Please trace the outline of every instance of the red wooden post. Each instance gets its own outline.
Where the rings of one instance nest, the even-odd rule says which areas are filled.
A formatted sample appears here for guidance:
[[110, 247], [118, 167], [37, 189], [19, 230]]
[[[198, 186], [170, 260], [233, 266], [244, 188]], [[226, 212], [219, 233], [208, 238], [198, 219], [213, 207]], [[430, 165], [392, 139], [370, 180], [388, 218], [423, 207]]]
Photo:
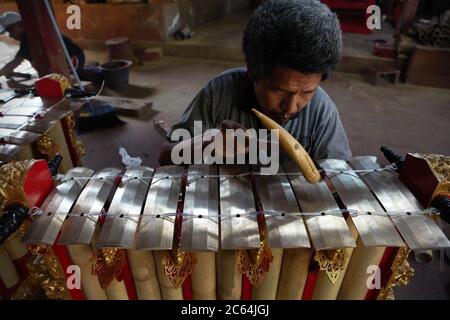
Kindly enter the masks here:
[[415, 20], [415, 18], [419, 4], [419, 0], [407, 0], [403, 2], [403, 5], [402, 12], [400, 20], [396, 28], [398, 32], [405, 32], [411, 27]]
[[51, 20], [46, 8], [45, 0], [16, 0], [17, 6], [21, 15], [24, 26], [27, 41], [33, 60], [33, 65], [37, 70], [41, 77], [51, 73], [58, 73], [63, 75], [70, 80], [70, 73], [63, 49], [52, 26]]

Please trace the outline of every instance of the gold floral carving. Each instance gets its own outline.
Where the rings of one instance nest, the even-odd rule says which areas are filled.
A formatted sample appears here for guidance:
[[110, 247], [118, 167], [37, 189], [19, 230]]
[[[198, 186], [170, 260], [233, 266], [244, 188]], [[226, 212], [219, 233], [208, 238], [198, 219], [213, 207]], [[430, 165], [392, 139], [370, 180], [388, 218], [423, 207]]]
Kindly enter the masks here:
[[[49, 299], [69, 299], [70, 296], [66, 288], [66, 283], [65, 274], [57, 258], [52, 249], [40, 246], [31, 246], [30, 250], [32, 255], [26, 266], [29, 272], [29, 276], [15, 292], [12, 299], [26, 299], [34, 294], [38, 288], [42, 288]], [[0, 167], [0, 193], [3, 203], [19, 203], [27, 206], [25, 194], [23, 188], [23, 184], [27, 171], [36, 160], [26, 160], [24, 161], [16, 161], [8, 163]], [[26, 221], [18, 231], [22, 236], [30, 222]]]
[[426, 155], [418, 155], [426, 160], [435, 177], [438, 181], [438, 184], [435, 189], [431, 198], [433, 199], [440, 195], [450, 195], [450, 156], [439, 155], [433, 154]]
[[391, 265], [392, 274], [386, 286], [380, 290], [377, 299], [380, 300], [394, 300], [395, 298], [393, 291], [394, 286], [406, 286], [414, 275], [414, 270], [409, 264], [407, 260], [409, 255], [411, 251], [409, 248], [403, 247], [399, 249], [392, 266]]
[[0, 217], [4, 212], [4, 210], [8, 204], [8, 200], [4, 198], [4, 197], [0, 195]]
[[48, 133], [44, 133], [38, 140], [36, 143], [36, 146], [40, 154], [44, 156], [48, 159], [51, 159], [55, 157], [59, 152], [59, 148], [55, 141], [52, 139]]
[[327, 275], [330, 282], [334, 285], [337, 281], [344, 267], [346, 259], [346, 255], [345, 250], [339, 249], [335, 250], [319, 250], [315, 253], [314, 260], [318, 262], [319, 267], [321, 271], [325, 271]]
[[71, 85], [68, 79], [64, 75], [56, 73], [53, 73], [48, 75], [44, 78], [46, 78], [59, 82], [62, 94], [64, 95], [65, 91], [70, 88], [71, 88]]
[[31, 224], [31, 220], [29, 219], [25, 219], [22, 223], [19, 229], [19, 234], [21, 240], [24, 236], [26, 232]]
[[267, 230], [265, 220], [261, 220], [263, 221], [258, 221], [259, 226], [260, 246], [259, 250], [236, 250], [236, 262], [238, 266], [241, 273], [245, 275], [251, 284], [255, 287], [259, 287], [265, 275], [269, 270], [270, 266], [274, 259], [266, 238]]
[[126, 258], [126, 254], [125, 250], [116, 248], [107, 248], [98, 250], [96, 255], [91, 258], [91, 271], [92, 275], [97, 275], [99, 283], [102, 289], [106, 289], [110, 284], [114, 278], [118, 281], [123, 281], [122, 273]]
[[33, 277], [29, 277], [23, 281], [22, 282], [19, 287], [10, 298], [12, 300], [30, 300], [36, 297], [39, 286], [32, 278]]
[[26, 161], [11, 162], [4, 165], [0, 167], [0, 195], [2, 199], [2, 205], [10, 203], [20, 203], [26, 205], [26, 199], [23, 188], [23, 181], [25, 177], [26, 173], [28, 169], [34, 162], [34, 160], [24, 160]]
[[67, 125], [69, 133], [70, 141], [78, 156], [80, 159], [86, 153], [84, 145], [76, 138], [75, 129], [76, 124], [75, 115], [72, 113], [66, 117]]
[[51, 248], [40, 246], [33, 246], [30, 251], [33, 255], [27, 265], [30, 275], [27, 281], [34, 286], [42, 288], [49, 299], [62, 299], [66, 300], [71, 298], [66, 286], [66, 280], [64, 271], [57, 257]]
[[170, 280], [172, 284], [175, 289], [179, 288], [183, 283], [188, 275], [192, 274], [192, 273], [197, 261], [195, 255], [190, 252], [183, 252], [177, 249], [167, 252], [163, 257], [161, 262], [164, 268], [164, 272]]
[[439, 155], [433, 154], [429, 154], [427, 155], [421, 155], [429, 164], [430, 166], [436, 174], [437, 178], [442, 182], [450, 183], [450, 156]]
[[[175, 227], [175, 232], [173, 242], [172, 250], [166, 252], [163, 256], [162, 254], [161, 263], [163, 267], [164, 273], [169, 279], [172, 284], [173, 288], [178, 289], [184, 282], [187, 277], [191, 275], [197, 262], [197, 260], [194, 253], [182, 251], [180, 248], [181, 246], [181, 234], [178, 232], [182, 229]], [[182, 195], [180, 192], [179, 197], [179, 201]], [[174, 223], [182, 223], [177, 221]]]
[[241, 273], [245, 275], [250, 282], [254, 287], [259, 287], [264, 277], [265, 273], [267, 273], [273, 260], [273, 258], [270, 247], [264, 242], [258, 250], [236, 250], [236, 262], [238, 265]]

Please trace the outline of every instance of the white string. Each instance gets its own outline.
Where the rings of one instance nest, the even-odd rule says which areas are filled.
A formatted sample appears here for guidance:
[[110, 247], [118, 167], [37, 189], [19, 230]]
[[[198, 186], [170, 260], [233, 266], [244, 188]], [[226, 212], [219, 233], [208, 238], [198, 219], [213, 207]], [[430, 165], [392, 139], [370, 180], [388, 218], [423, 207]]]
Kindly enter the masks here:
[[146, 176], [138, 177], [140, 176], [119, 175], [111, 175], [92, 177], [84, 177], [70, 176], [66, 176], [62, 174], [59, 174], [54, 177], [54, 180], [64, 183], [69, 181], [78, 180], [84, 181], [97, 180], [105, 180], [113, 178], [113, 179], [117, 178], [121, 178], [122, 182], [126, 182], [130, 180], [139, 180], [143, 182], [147, 182], [143, 179], [150, 179], [153, 177], [151, 176]]
[[95, 95], [94, 95], [87, 97], [81, 97], [78, 99], [87, 101], [93, 99], [94, 99], [94, 98], [99, 96], [103, 90], [105, 85], [105, 80], [102, 80], [102, 83], [100, 88]]
[[[242, 177], [254, 175], [255, 176], [303, 176], [302, 172], [297, 172], [281, 173], [271, 174], [259, 172], [242, 172], [244, 173], [233, 174], [235, 175], [230, 174], [226, 175], [222, 174], [188, 175], [189, 180], [187, 182], [188, 185], [200, 179], [207, 178], [227, 178], [225, 179]], [[124, 175], [114, 175], [99, 177], [69, 177], [59, 174], [53, 179], [60, 182], [66, 182], [72, 180], [81, 180], [85, 181], [96, 180], [101, 180], [111, 178], [120, 178], [128, 180], [137, 179], [146, 183], [148, 183], [142, 179], [152, 179], [154, 176], [145, 176], [141, 177]], [[388, 165], [380, 169], [358, 170], [334, 170], [328, 169], [319, 171], [329, 173], [345, 174], [360, 173], [370, 173], [395, 170], [395, 165]], [[179, 175], [171, 175], [163, 176], [153, 180], [151, 183], [152, 185], [162, 180], [167, 179], [179, 179], [185, 176], [183, 173]], [[127, 182], [122, 180], [122, 183]]]
[[408, 216], [414, 216], [427, 214], [428, 215], [440, 215], [440, 211], [434, 208], [428, 208], [422, 211], [417, 211], [397, 212], [386, 212], [391, 218], [392, 219], [398, 218], [398, 217], [407, 215]]
[[[387, 215], [391, 217], [417, 215], [430, 215], [434, 214], [439, 215], [439, 211], [432, 208], [421, 211], [409, 212], [373, 212], [361, 211], [353, 209], [343, 209], [323, 211], [305, 212], [292, 212], [264, 211], [252, 211], [228, 215], [215, 214], [201, 215], [195, 215], [189, 212], [177, 213], [176, 212], [150, 213], [135, 214], [103, 212], [79, 213], [62, 213], [64, 212], [49, 213], [45, 212], [39, 208], [35, 207], [30, 209], [28, 214], [31, 216], [56, 215], [54, 216], [62, 215], [72, 217], [81, 217], [98, 216], [113, 217], [128, 218], [130, 219], [138, 217], [159, 218], [176, 217], [181, 216], [184, 218], [195, 218], [199, 219], [206, 218], [220, 218], [224, 219], [235, 218], [241, 218], [249, 217], [253, 218], [259, 215], [263, 215], [271, 217], [301, 217], [324, 216], [340, 216], [344, 213], [348, 213], [352, 216], [359, 215], [376, 215], [385, 216]], [[137, 223], [138, 221], [134, 219], [133, 221]]]
[[87, 98], [90, 99], [94, 98], [98, 96], [99, 96], [102, 91], [103, 91], [105, 83], [105, 80], [102, 80], [102, 84], [99, 90], [95, 95], [95, 96]]

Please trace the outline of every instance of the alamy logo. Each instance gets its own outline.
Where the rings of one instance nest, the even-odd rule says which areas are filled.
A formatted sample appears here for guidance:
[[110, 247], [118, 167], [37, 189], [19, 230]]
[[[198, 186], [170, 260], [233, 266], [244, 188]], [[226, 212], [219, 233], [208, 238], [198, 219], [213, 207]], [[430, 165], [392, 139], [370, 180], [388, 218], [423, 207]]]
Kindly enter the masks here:
[[67, 288], [70, 290], [77, 289], [81, 289], [81, 270], [79, 266], [77, 265], [71, 265], [67, 267], [66, 272], [67, 277], [66, 284]]
[[366, 13], [371, 15], [367, 18], [366, 25], [369, 30], [373, 30], [375, 29], [380, 30], [381, 28], [381, 10], [379, 6], [377, 5], [371, 5], [367, 7]]
[[225, 134], [220, 129], [209, 129], [203, 132], [201, 121], [194, 121], [194, 137], [188, 130], [181, 128], [175, 129], [172, 133], [171, 137], [172, 141], [181, 141], [172, 149], [171, 158], [172, 162], [177, 165], [185, 164], [261, 164], [261, 174], [273, 175], [277, 173], [279, 169], [279, 140], [278, 135], [273, 131], [279, 131], [276, 129], [271, 130], [263, 129], [256, 130], [254, 129], [225, 129]]
[[370, 290], [377, 289], [381, 289], [381, 271], [378, 265], [369, 265], [366, 270], [366, 273], [370, 275], [367, 279], [366, 284], [368, 289]]
[[69, 16], [66, 20], [66, 25], [67, 29], [72, 30], [80, 30], [81, 28], [81, 10], [79, 6], [77, 5], [70, 5], [69, 7], [68, 5], [66, 12]]

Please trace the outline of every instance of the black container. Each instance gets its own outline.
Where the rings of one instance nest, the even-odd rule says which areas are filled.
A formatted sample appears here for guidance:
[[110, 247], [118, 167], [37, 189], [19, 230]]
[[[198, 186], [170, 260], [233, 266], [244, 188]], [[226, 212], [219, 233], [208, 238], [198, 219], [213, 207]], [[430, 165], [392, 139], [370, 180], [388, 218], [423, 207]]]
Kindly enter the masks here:
[[106, 86], [112, 89], [118, 89], [124, 86], [128, 85], [129, 79], [129, 70], [132, 65], [132, 62], [128, 60], [112, 60], [99, 66], [102, 71]]

